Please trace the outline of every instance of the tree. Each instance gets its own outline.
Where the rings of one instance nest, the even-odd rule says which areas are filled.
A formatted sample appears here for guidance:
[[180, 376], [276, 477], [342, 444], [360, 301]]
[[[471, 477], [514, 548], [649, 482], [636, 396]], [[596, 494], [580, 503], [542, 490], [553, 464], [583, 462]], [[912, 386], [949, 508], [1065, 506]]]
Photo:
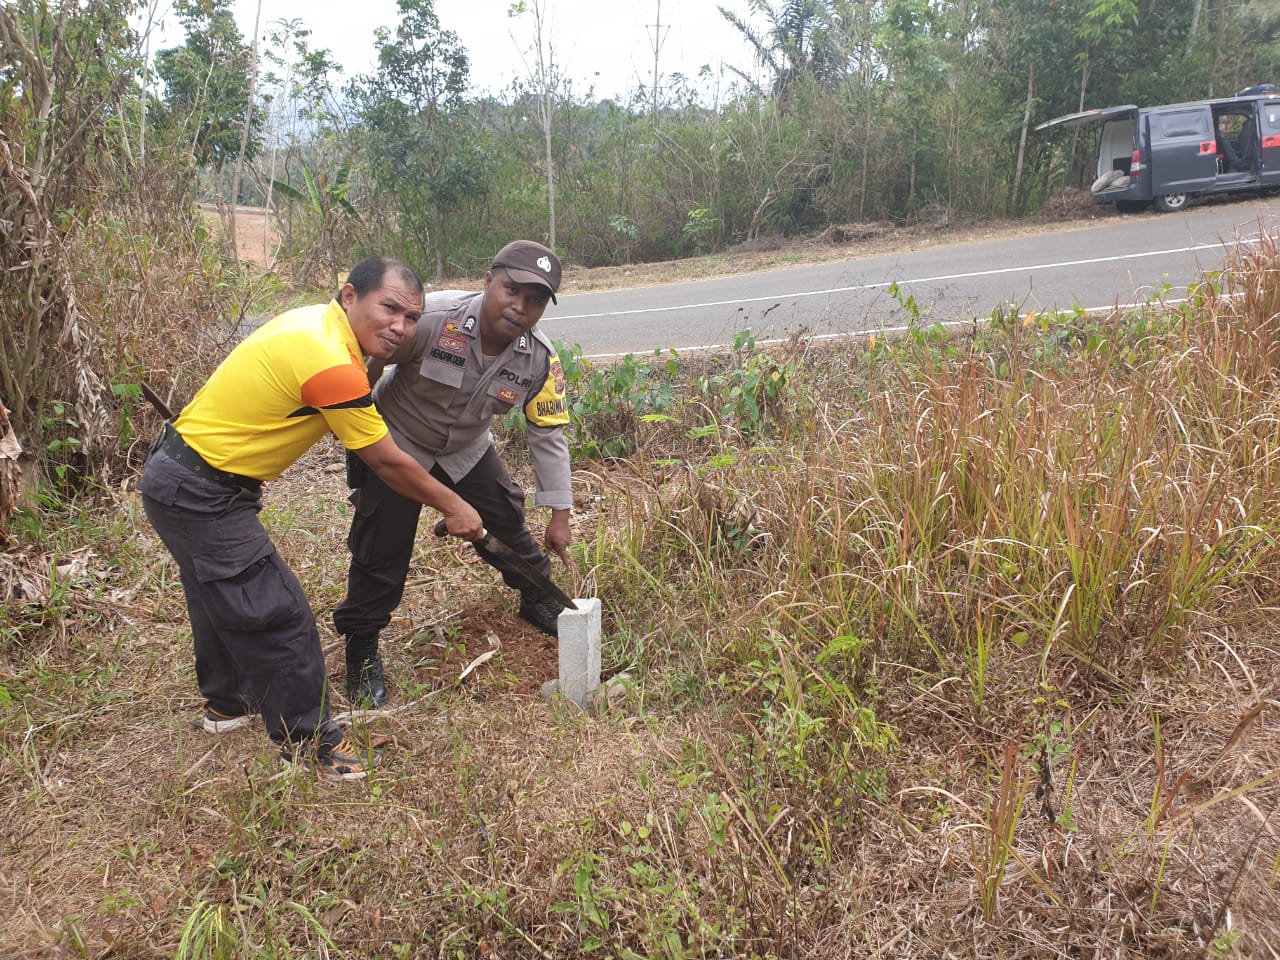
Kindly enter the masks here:
[[351, 88], [361, 104], [361, 118], [372, 172], [380, 187], [391, 194], [399, 211], [401, 232], [434, 258], [437, 279], [444, 278], [450, 245], [448, 213], [487, 193], [488, 159], [475, 142], [463, 99], [469, 72], [468, 56], [456, 33], [441, 28], [431, 0], [398, 0], [400, 22], [393, 36], [385, 27], [378, 31], [379, 69], [375, 76], [358, 78]]
[[525, 65], [535, 86], [537, 111], [544, 138], [545, 171], [548, 199], [549, 246], [554, 249], [556, 245], [556, 172], [553, 145], [553, 134], [556, 102], [560, 79], [554, 56], [554, 50], [546, 16], [546, 8], [542, 0], [517, 0], [509, 9], [508, 16], [517, 17], [531, 11], [534, 23], [533, 45], [534, 63]]
[[[308, 153], [312, 164], [325, 170], [334, 165], [340, 170], [334, 181], [342, 183], [340, 193], [344, 200], [349, 199], [348, 176], [350, 157], [341, 157], [336, 165], [321, 155], [323, 144], [335, 141], [350, 154], [348, 138], [326, 136], [343, 121], [331, 80], [343, 72], [326, 49], [312, 50], [307, 42], [312, 32], [297, 18], [272, 21], [268, 28], [263, 59], [269, 66], [262, 78], [267, 114], [267, 162], [262, 178], [267, 218], [275, 216], [273, 193], [278, 182], [287, 185], [286, 197], [301, 202], [301, 208], [311, 213], [326, 206], [317, 200], [334, 191], [322, 172], [317, 176], [307, 167]], [[302, 256], [304, 272], [329, 274], [334, 267], [325, 258], [335, 256], [348, 261], [350, 250], [331, 250], [340, 243], [334, 223], [313, 223], [314, 217], [293, 217], [297, 204], [289, 204], [281, 241], [289, 255]], [[264, 250], [269, 264], [277, 252], [266, 249], [269, 225], [264, 223]], [[302, 238], [295, 234], [295, 227], [301, 227]]]
[[907, 141], [904, 148], [893, 151], [907, 171], [906, 187], [899, 192], [901, 199], [897, 207], [909, 215], [919, 206], [921, 162], [937, 158], [936, 141], [940, 133], [937, 124], [931, 122], [930, 109], [945, 88], [945, 70], [941, 55], [941, 42], [935, 24], [935, 10], [924, 0], [888, 0], [876, 39], [876, 49], [886, 66], [888, 91], [886, 113], [891, 123]]
[[339, 265], [349, 259], [348, 252], [343, 246], [340, 237], [343, 226], [359, 223], [359, 214], [349, 199], [350, 185], [350, 168], [344, 164], [332, 177], [322, 172], [314, 174], [303, 164], [301, 171], [305, 189], [300, 190], [285, 181], [269, 180], [269, 188], [305, 208], [316, 227], [316, 238], [305, 251], [301, 251], [301, 263], [298, 275], [321, 286], [333, 286], [338, 278]]
[[247, 98], [247, 111], [241, 126], [241, 137], [234, 164], [234, 170], [230, 193], [230, 215], [228, 220], [233, 260], [239, 260], [238, 233], [236, 225], [236, 213], [240, 200], [240, 185], [243, 168], [246, 158], [254, 114], [253, 110], [258, 78], [258, 34], [263, 0], [257, 0], [252, 42], [251, 70]]
[[1086, 0], [1082, 23], [1077, 33], [1084, 46], [1079, 56], [1081, 74], [1078, 110], [1085, 110], [1086, 95], [1091, 69], [1100, 49], [1122, 49], [1130, 38], [1137, 23], [1139, 10], [1133, 0]]
[[[137, 73], [138, 64], [128, 57], [135, 40], [118, 5], [101, 0], [52, 4], [39, 0], [0, 3], [0, 239], [0, 408], [7, 408], [13, 437], [0, 437], [9, 451], [17, 443], [35, 459], [37, 477], [48, 464], [63, 479], [103, 464], [111, 450], [107, 393], [98, 369], [93, 322], [82, 311], [72, 264], [75, 231], [94, 219], [98, 206], [117, 184], [112, 174], [129, 161], [120, 139], [120, 109]], [[8, 496], [0, 486], [0, 531]]]
[[[739, 31], [755, 51], [760, 64], [769, 68], [773, 74], [772, 95], [785, 103], [791, 90], [804, 78], [812, 78], [822, 84], [833, 82], [843, 74], [844, 62], [837, 49], [830, 41], [826, 29], [831, 5], [825, 0], [784, 0], [773, 7], [765, 0], [747, 0], [750, 13], [764, 16], [768, 23], [762, 32], [737, 14], [723, 6], [718, 7], [721, 15]], [[735, 71], [750, 83], [754, 83], [751, 77], [740, 71]]]
[[[984, 96], [992, 111], [1007, 118], [1002, 137], [1011, 138], [1016, 129], [1013, 170], [1008, 182], [1008, 210], [1015, 213], [1023, 206], [1028, 149], [1037, 143], [1028, 135], [1032, 121], [1074, 111], [1079, 106], [1068, 85], [1047, 82], [1043, 79], [1070, 75], [1078, 52], [1078, 36], [1073, 22], [1062, 17], [1058, 0], [995, 0], [985, 13], [985, 41], [978, 54], [988, 68], [979, 78], [985, 88]], [[1012, 120], [1015, 116], [1019, 122], [1015, 128]]]
[[[250, 160], [260, 148], [261, 114], [253, 118], [251, 100], [254, 57], [252, 48], [244, 43], [230, 8], [230, 0], [176, 0], [175, 9], [188, 34], [184, 45], [156, 53], [156, 72], [165, 84], [165, 101], [169, 123], [188, 129], [193, 157], [200, 168], [211, 168], [219, 175], [226, 163], [242, 155]], [[247, 125], [250, 133], [246, 139], [242, 135]]]

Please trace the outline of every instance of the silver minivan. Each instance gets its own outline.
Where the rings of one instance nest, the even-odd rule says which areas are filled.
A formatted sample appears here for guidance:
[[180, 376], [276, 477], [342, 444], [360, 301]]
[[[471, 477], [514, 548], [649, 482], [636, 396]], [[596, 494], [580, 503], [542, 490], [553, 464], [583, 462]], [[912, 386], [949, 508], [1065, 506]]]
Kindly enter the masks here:
[[1157, 209], [1168, 213], [1185, 208], [1188, 202], [1200, 196], [1238, 192], [1255, 192], [1280, 186], [1280, 93], [1270, 84], [1251, 88], [1232, 97], [1152, 107], [1128, 105], [1097, 109], [1055, 118], [1036, 127], [1037, 131], [1057, 127], [1100, 125], [1096, 173], [1091, 189], [1095, 204], [1114, 204], [1122, 212], [1138, 212], [1154, 202]]

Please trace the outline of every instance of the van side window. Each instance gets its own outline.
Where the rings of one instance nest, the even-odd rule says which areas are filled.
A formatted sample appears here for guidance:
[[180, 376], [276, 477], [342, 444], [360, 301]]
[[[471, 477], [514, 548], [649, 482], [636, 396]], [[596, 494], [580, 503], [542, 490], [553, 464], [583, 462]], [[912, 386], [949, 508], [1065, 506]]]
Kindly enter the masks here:
[[1280, 109], [1276, 109], [1272, 108], [1265, 111], [1266, 126], [1270, 129], [1280, 129]]
[[1208, 111], [1201, 109], [1178, 111], [1160, 114], [1160, 133], [1162, 138], [1190, 138], [1209, 139], [1209, 128], [1207, 123]]

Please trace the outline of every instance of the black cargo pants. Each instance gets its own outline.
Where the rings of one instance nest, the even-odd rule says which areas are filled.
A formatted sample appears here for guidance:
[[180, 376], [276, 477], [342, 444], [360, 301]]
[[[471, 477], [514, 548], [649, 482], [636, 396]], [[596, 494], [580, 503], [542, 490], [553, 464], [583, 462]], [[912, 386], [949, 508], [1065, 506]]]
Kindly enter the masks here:
[[[355, 488], [349, 498], [355, 509], [348, 538], [351, 556], [346, 597], [333, 612], [335, 629], [344, 636], [371, 636], [384, 629], [401, 600], [415, 542], [421, 505], [391, 490], [353, 455], [349, 455], [349, 480]], [[549, 576], [552, 567], [525, 524], [525, 492], [514, 483], [492, 444], [476, 465], [463, 479], [455, 483], [437, 463], [430, 475], [452, 490], [477, 511], [486, 530], [504, 542], [538, 570]], [[498, 569], [507, 585], [518, 590], [530, 585], [524, 577], [506, 570], [486, 557], [486, 562]]]
[[314, 616], [296, 577], [277, 552], [257, 515], [262, 507], [260, 493], [207, 480], [175, 462], [162, 450], [152, 450], [139, 485], [144, 512], [178, 564], [193, 635], [197, 678], [200, 690], [212, 708], [231, 717], [254, 711], [260, 713], [269, 737], [276, 743], [298, 743], [312, 739], [334, 745], [342, 738], [338, 727], [328, 719], [323, 654]]

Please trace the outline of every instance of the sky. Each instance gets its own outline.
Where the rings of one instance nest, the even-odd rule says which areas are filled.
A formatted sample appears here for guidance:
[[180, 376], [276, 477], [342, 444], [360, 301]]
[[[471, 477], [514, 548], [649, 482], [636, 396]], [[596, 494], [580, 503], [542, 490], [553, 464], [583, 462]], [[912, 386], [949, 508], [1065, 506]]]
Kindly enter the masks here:
[[[751, 53], [740, 33], [720, 15], [717, 0], [545, 0], [555, 58], [579, 95], [593, 85], [597, 98], [618, 97], [652, 85], [654, 68], [653, 25], [659, 17], [662, 25], [658, 67], [662, 77], [678, 71], [693, 79], [703, 64], [711, 66], [714, 77], [705, 84], [713, 88], [725, 62], [747, 71], [754, 69]], [[514, 78], [529, 77], [520, 52], [531, 47], [532, 14], [513, 20], [506, 15], [511, 0], [435, 0], [434, 9], [442, 27], [457, 33], [470, 55], [470, 77], [474, 93], [502, 93]], [[372, 71], [375, 64], [374, 31], [379, 25], [394, 29], [397, 18], [397, 0], [363, 0], [355, 4], [333, 0], [261, 0], [261, 33], [275, 20], [298, 18], [311, 29], [311, 48], [328, 48], [344, 68], [343, 78]], [[163, 31], [152, 37], [151, 51], [182, 43], [184, 34], [168, 2], [155, 0]], [[237, 20], [247, 43], [252, 37], [258, 0], [232, 0]], [[746, 17], [746, 0], [719, 0], [720, 4]], [[735, 78], [725, 73], [719, 82], [725, 86]], [[716, 92], [706, 88], [704, 101]]]

